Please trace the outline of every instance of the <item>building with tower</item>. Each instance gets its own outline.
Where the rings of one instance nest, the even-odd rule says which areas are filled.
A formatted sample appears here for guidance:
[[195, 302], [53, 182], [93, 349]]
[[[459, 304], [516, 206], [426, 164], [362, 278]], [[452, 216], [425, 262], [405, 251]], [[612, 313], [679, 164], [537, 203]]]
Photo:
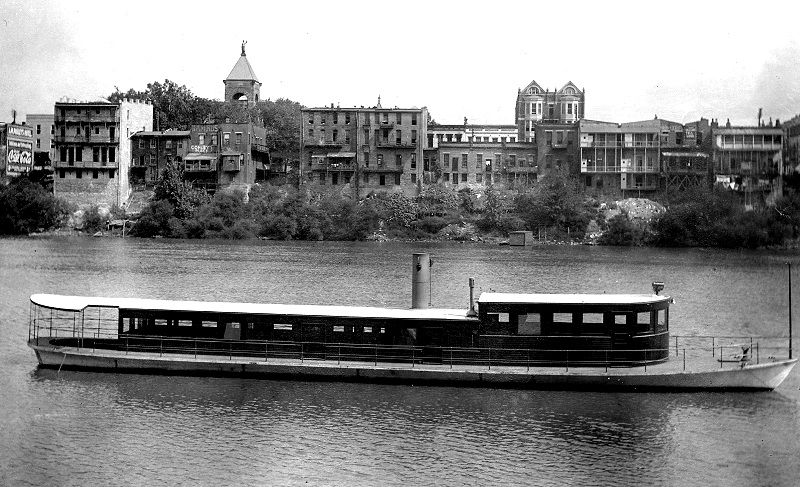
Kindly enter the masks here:
[[246, 41], [242, 41], [242, 46], [241, 55], [228, 76], [223, 82], [225, 86], [225, 102], [234, 103], [238, 103], [250, 107], [254, 105], [260, 101], [260, 90], [261, 84], [247, 59], [245, 49]]

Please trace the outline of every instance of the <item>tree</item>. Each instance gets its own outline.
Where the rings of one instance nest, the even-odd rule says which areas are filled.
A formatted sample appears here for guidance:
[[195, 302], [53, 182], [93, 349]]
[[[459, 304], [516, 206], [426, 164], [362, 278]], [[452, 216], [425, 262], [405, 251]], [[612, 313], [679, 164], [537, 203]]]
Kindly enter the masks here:
[[521, 195], [516, 200], [516, 209], [520, 216], [531, 230], [541, 227], [554, 227], [563, 231], [572, 230], [579, 234], [585, 232], [589, 219], [587, 213], [584, 209], [583, 202], [574, 189], [574, 181], [570, 178], [565, 170], [548, 172], [529, 192]]
[[166, 164], [156, 184], [154, 191], [154, 200], [167, 200], [174, 209], [174, 216], [180, 219], [186, 219], [192, 216], [195, 210], [210, 199], [205, 191], [192, 188], [183, 180], [183, 167], [177, 160]]
[[40, 185], [22, 176], [11, 180], [8, 185], [0, 184], [0, 234], [11, 235], [32, 233], [30, 232], [45, 230], [62, 225], [70, 212], [69, 204], [60, 199], [56, 198]]

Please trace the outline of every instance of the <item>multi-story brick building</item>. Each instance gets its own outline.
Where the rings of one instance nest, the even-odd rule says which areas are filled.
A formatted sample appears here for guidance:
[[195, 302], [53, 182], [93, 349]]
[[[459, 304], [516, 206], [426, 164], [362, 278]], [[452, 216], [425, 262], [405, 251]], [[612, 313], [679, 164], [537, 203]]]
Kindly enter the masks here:
[[130, 138], [135, 132], [152, 130], [153, 108], [149, 102], [125, 99], [119, 102], [97, 101], [79, 101], [64, 99], [55, 104], [54, 113], [55, 129], [54, 194], [80, 206], [86, 206], [94, 204], [103, 206], [124, 205], [130, 195], [129, 172], [131, 161], [131, 145]]
[[635, 190], [637, 195], [643, 191], [652, 192], [660, 189], [660, 139], [662, 120], [657, 120], [619, 124], [607, 122], [583, 120], [579, 122], [580, 138], [580, 166], [586, 190], [591, 193], [626, 197], [631, 194], [626, 191]]
[[34, 162], [39, 166], [50, 168], [52, 163], [55, 159], [55, 146], [54, 139], [55, 131], [54, 116], [51, 112], [50, 114], [28, 114], [26, 117], [26, 122], [34, 131], [33, 137], [34, 139]]
[[301, 179], [314, 184], [336, 186], [348, 186], [354, 196], [361, 197], [373, 190], [403, 191], [409, 194], [415, 194], [423, 174], [422, 158], [424, 142], [427, 138], [427, 123], [428, 113], [426, 108], [383, 108], [379, 104], [373, 108], [346, 108], [332, 107], [303, 109], [302, 114], [303, 127], [301, 141]]
[[681, 190], [693, 187], [710, 187], [712, 168], [710, 161], [711, 147], [710, 128], [709, 121], [702, 117], [700, 120], [682, 125], [671, 122], [662, 127], [661, 138], [661, 163], [662, 187], [666, 190]]
[[716, 184], [744, 193], [747, 198], [755, 198], [756, 192], [765, 198], [773, 191], [781, 192], [781, 152], [783, 140], [783, 129], [772, 125], [771, 121], [768, 126], [731, 126], [729, 122], [724, 126], [720, 126], [717, 120], [711, 120], [711, 143], [713, 167]]
[[33, 168], [33, 129], [25, 124], [12, 123], [0, 123], [0, 179], [4, 179], [18, 176], [29, 173]]
[[226, 123], [192, 124], [189, 136], [189, 151], [184, 157], [184, 178], [196, 187], [204, 188], [212, 192], [220, 188], [239, 188], [246, 192], [257, 179], [257, 173], [269, 168], [269, 151], [266, 145], [266, 129], [255, 124], [249, 123]]
[[782, 157], [783, 169], [782, 174], [785, 176], [792, 176], [800, 173], [800, 115], [798, 115], [787, 121], [782, 125], [783, 133], [783, 144]]
[[536, 163], [536, 146], [530, 143], [510, 142], [445, 142], [440, 143], [438, 149], [439, 165], [441, 177], [435, 179], [455, 187], [474, 184], [500, 184], [510, 187], [517, 185], [525, 185], [535, 182], [538, 176], [538, 167]]
[[558, 90], [543, 89], [536, 81], [531, 81], [525, 88], [518, 91], [515, 114], [519, 141], [537, 144], [537, 162], [541, 175], [554, 168], [567, 168], [571, 174], [577, 175], [579, 170], [578, 122], [585, 118], [585, 90], [580, 90], [571, 80]]
[[155, 184], [165, 166], [174, 161], [182, 164], [189, 151], [190, 131], [167, 130], [162, 132], [146, 131], [137, 132], [131, 136], [132, 158], [130, 170], [130, 180], [133, 185], [151, 185]]

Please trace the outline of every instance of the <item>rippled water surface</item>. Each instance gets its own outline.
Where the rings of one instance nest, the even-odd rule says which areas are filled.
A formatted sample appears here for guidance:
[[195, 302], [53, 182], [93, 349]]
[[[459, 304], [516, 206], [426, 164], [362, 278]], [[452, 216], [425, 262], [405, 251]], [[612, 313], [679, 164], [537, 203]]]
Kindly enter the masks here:
[[436, 307], [466, 308], [468, 301], [467, 277], [475, 277], [478, 290], [517, 292], [649, 292], [652, 280], [664, 280], [676, 302], [670, 313], [672, 334], [788, 336], [787, 260], [800, 267], [798, 254], [579, 247], [518, 248], [452, 244], [294, 243], [273, 242], [241, 243], [125, 239], [50, 238], [0, 240], [0, 432], [0, 485], [762, 485], [798, 485], [800, 481], [800, 370], [796, 370], [778, 390], [768, 393], [622, 393], [534, 391], [156, 376], [37, 370], [35, 356], [27, 347], [28, 296], [38, 292], [70, 294], [259, 302], [339, 304], [408, 307], [410, 303], [410, 253], [424, 251], [434, 254], [432, 302]]

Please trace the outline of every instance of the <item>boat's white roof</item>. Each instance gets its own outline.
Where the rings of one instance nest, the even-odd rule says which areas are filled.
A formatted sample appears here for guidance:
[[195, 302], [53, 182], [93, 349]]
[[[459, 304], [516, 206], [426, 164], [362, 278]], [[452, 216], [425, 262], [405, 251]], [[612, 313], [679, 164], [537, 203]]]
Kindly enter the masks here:
[[671, 300], [670, 296], [658, 295], [616, 294], [522, 294], [485, 292], [481, 294], [478, 300], [479, 304], [497, 303], [522, 304], [548, 304], [613, 305], [652, 304]]
[[441, 309], [432, 308], [424, 309], [401, 309], [370, 307], [275, 304], [161, 300], [151, 299], [68, 296], [48, 294], [33, 294], [30, 299], [33, 304], [47, 308], [69, 311], [80, 311], [88, 307], [107, 307], [131, 310], [179, 311], [196, 312], [293, 316], [308, 316], [362, 318], [423, 320], [452, 320], [461, 321], [478, 319], [466, 317], [467, 310]]

